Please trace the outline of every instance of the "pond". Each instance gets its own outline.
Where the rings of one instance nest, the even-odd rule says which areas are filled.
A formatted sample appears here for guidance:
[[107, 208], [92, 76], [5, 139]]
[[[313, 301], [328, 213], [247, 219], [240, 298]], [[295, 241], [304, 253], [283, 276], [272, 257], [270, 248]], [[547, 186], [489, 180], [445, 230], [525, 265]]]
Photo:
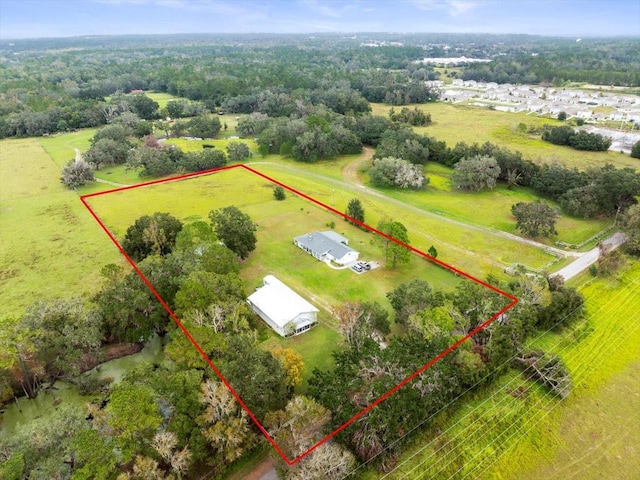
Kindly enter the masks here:
[[[3, 419], [0, 431], [0, 438], [7, 437], [13, 433], [18, 426], [26, 424], [36, 419], [45, 417], [63, 403], [70, 404], [83, 405], [92, 399], [93, 395], [85, 396], [81, 395], [73, 384], [63, 381], [56, 381], [53, 388], [40, 391], [35, 399], [29, 399], [24, 396], [7, 406], [3, 413]], [[106, 362], [83, 374], [89, 376], [94, 376], [99, 379], [113, 377], [113, 383], [118, 383], [131, 368], [143, 362], [158, 363], [163, 360], [164, 338], [156, 336], [147, 342], [142, 350], [138, 353]]]

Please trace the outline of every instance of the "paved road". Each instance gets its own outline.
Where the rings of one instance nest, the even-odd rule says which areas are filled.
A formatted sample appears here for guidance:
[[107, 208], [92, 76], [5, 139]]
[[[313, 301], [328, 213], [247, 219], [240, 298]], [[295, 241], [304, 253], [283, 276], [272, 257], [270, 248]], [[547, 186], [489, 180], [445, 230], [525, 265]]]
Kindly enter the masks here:
[[[597, 247], [585, 253], [569, 265], [556, 272], [557, 275], [561, 275], [566, 280], [568, 280], [579, 274], [597, 261], [599, 257], [599, 247]], [[613, 235], [602, 242], [607, 245], [612, 247], [613, 249], [617, 248], [626, 241], [626, 237], [620, 232], [618, 232]]]

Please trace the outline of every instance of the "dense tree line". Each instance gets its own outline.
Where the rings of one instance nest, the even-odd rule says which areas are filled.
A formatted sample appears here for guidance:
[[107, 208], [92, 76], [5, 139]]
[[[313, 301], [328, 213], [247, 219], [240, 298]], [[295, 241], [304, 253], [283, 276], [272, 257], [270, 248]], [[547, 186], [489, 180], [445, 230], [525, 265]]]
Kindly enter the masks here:
[[559, 41], [551, 48], [540, 45], [514, 55], [498, 56], [491, 63], [473, 64], [465, 67], [462, 77], [466, 80], [503, 83], [526, 84], [548, 83], [560, 86], [567, 82], [583, 82], [602, 85], [613, 85], [636, 86], [640, 85], [640, 63], [638, 59], [637, 44], [631, 39], [620, 39], [615, 45], [609, 40], [590, 38], [577, 43], [571, 40]]
[[[532, 378], [537, 378], [559, 396], [569, 395], [570, 381], [561, 360], [538, 352], [533, 355], [524, 350], [523, 341], [537, 329], [560, 328], [581, 315], [584, 299], [575, 290], [567, 288], [556, 278], [548, 279], [532, 278], [523, 274], [500, 286], [520, 298], [519, 305], [473, 336], [452, 353], [430, 367], [336, 436], [338, 441], [353, 452], [361, 461], [371, 462], [384, 470], [392, 468], [409, 432], [417, 424], [431, 425], [432, 416], [446, 405], [451, 409], [451, 404], [466, 389], [488, 384], [508, 367], [512, 358], [521, 359], [520, 367]], [[463, 335], [469, 333], [504, 306], [505, 299], [489, 290], [469, 282], [461, 283], [451, 294], [436, 290], [423, 280], [417, 279], [401, 285], [387, 295], [394, 310], [395, 322], [401, 325], [402, 333], [388, 337], [382, 330], [373, 306], [347, 302], [335, 310], [344, 338], [345, 350], [334, 353], [336, 368], [332, 371], [313, 371], [309, 393], [319, 403], [332, 412], [333, 416], [325, 431], [334, 429], [411, 375]]]
[[545, 128], [541, 139], [557, 145], [566, 145], [578, 150], [593, 151], [606, 151], [610, 147], [612, 142], [610, 138], [606, 138], [599, 134], [589, 133], [583, 130], [575, 131], [571, 126], [562, 126], [558, 127]]
[[[62, 378], [78, 385], [82, 392], [95, 395], [87, 413], [67, 406], [45, 422], [37, 422], [0, 441], [0, 474], [5, 478], [21, 478], [26, 474], [49, 478], [62, 474], [76, 478], [110, 478], [127, 471], [134, 478], [163, 478], [167, 475], [185, 475], [193, 468], [206, 463], [210, 471], [220, 475], [233, 462], [258, 444], [260, 432], [226, 387], [219, 380], [135, 272], [126, 273], [121, 266], [108, 265], [103, 269], [104, 285], [88, 305], [76, 298], [34, 303], [15, 324], [11, 336], [0, 338], [0, 361], [3, 402], [22, 391], [34, 398], [41, 387]], [[255, 229], [242, 212], [233, 207], [211, 212], [212, 224], [198, 222], [184, 226], [168, 214], [158, 213], [140, 218], [126, 233], [122, 246], [138, 263], [139, 268], [234, 387], [251, 410], [263, 420], [269, 412], [284, 411], [304, 368], [301, 357], [290, 349], [267, 351], [256, 347], [258, 319], [247, 305], [243, 284], [239, 276], [241, 253], [255, 248], [255, 241], [239, 235], [250, 244], [235, 252], [221, 244], [232, 224], [234, 233], [244, 229], [251, 236]], [[101, 360], [104, 346], [114, 342], [140, 343], [155, 334], [171, 338], [166, 350], [169, 363], [140, 365], [130, 371], [115, 387], [80, 374]], [[317, 458], [317, 468], [330, 468], [329, 459]], [[237, 214], [223, 222], [219, 215]]]
[[372, 183], [381, 186], [393, 186], [392, 176], [381, 176], [376, 164], [381, 159], [389, 157], [406, 160], [414, 164], [423, 164], [429, 161], [437, 162], [455, 169], [452, 179], [453, 183], [463, 189], [478, 190], [495, 186], [495, 181], [504, 181], [510, 189], [518, 185], [531, 187], [537, 194], [558, 201], [565, 212], [578, 217], [591, 218], [599, 215], [616, 216], [637, 202], [636, 198], [640, 193], [640, 174], [630, 168], [619, 169], [610, 164], [581, 171], [554, 164], [540, 166], [529, 160], [523, 158], [521, 152], [514, 152], [490, 143], [468, 145], [464, 142], [459, 142], [452, 148], [440, 141], [426, 135], [421, 135], [408, 128], [386, 124], [380, 117], [363, 117], [364, 130], [370, 139], [377, 142], [374, 165], [370, 172]]
[[[12, 47], [5, 45], [0, 49], [7, 66], [0, 74], [0, 136], [33, 136], [108, 123], [110, 111], [127, 108], [144, 120], [167, 116], [177, 118], [200, 115], [207, 111], [216, 112], [221, 109], [236, 113], [262, 112], [274, 117], [289, 116], [297, 109], [299, 103], [325, 106], [338, 113], [353, 115], [370, 110], [368, 101], [386, 101], [397, 105], [435, 100], [436, 94], [424, 86], [422, 80], [436, 77], [431, 67], [416, 67], [411, 63], [422, 55], [422, 48], [415, 46], [369, 49], [353, 44], [343, 45], [339, 39], [329, 39], [321, 44], [296, 38], [295, 46], [272, 41], [266, 50], [263, 42], [248, 38], [244, 43], [231, 44], [220, 38], [210, 38], [208, 43], [186, 41], [179, 37], [154, 38], [158, 45], [146, 44], [143, 38], [136, 47], [88, 48], [76, 51], [59, 46], [59, 50], [40, 49], [37, 43], [29, 42], [34, 49], [14, 57]], [[165, 92], [188, 99], [170, 102], [161, 112], [155, 103], [143, 94], [122, 95], [139, 89]], [[161, 44], [171, 45], [157, 54]]]
[[600, 84], [640, 85], [635, 43], [627, 39], [586, 39], [578, 44], [564, 39], [520, 36], [466, 35], [377, 35], [398, 43], [394, 46], [362, 47], [366, 35], [356, 39], [325, 35], [315, 37], [254, 35], [236, 36], [158, 36], [103, 38], [99, 44], [93, 39], [24, 40], [17, 43], [2, 42], [0, 46], [3, 68], [0, 72], [0, 136], [33, 136], [76, 128], [92, 127], [107, 123], [105, 108], [112, 104], [112, 96], [138, 90], [166, 92], [189, 100], [169, 103], [160, 113], [144, 96], [128, 95], [131, 110], [146, 120], [160, 115], [177, 118], [218, 111], [221, 107], [237, 113], [265, 112], [271, 116], [289, 116], [297, 101], [323, 104], [340, 114], [368, 111], [366, 101], [399, 105], [434, 101], [438, 92], [425, 86], [423, 81], [437, 79], [438, 75], [430, 65], [415, 62], [427, 56], [442, 56], [443, 39], [461, 55], [495, 59], [489, 63], [467, 65], [463, 78], [504, 83], [528, 83], [582, 81]]

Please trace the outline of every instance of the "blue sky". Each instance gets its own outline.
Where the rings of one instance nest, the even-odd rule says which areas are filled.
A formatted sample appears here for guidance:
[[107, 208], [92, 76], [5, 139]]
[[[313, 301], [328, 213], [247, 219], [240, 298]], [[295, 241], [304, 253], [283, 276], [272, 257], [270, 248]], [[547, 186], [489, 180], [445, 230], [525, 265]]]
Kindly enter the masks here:
[[0, 0], [0, 39], [113, 34], [186, 33], [244, 33], [263, 32], [286, 33], [336, 32], [452, 32], [519, 33], [572, 36], [604, 36], [631, 35], [640, 37], [640, 0], [150, 0]]

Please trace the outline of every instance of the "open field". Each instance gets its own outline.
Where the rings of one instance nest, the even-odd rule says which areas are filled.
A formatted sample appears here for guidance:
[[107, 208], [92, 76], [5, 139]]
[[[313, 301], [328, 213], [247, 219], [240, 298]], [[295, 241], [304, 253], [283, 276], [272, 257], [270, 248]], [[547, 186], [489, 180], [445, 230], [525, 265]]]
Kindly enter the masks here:
[[[379, 189], [387, 195], [417, 207], [474, 225], [478, 225], [517, 234], [515, 227], [516, 223], [511, 213], [511, 205], [520, 202], [530, 202], [540, 198], [528, 188], [518, 187], [512, 190], [501, 184], [491, 191], [473, 192], [465, 192], [452, 188], [450, 176], [454, 170], [438, 164], [430, 163], [425, 168], [425, 175], [429, 177], [431, 183], [422, 191], [410, 191], [394, 189]], [[609, 219], [587, 220], [561, 215], [558, 219], [556, 227], [558, 235], [551, 240], [539, 238], [535, 240], [551, 245], [555, 240], [577, 245], [609, 227], [613, 223]], [[550, 205], [558, 207], [555, 202], [547, 200]]]
[[344, 211], [349, 200], [355, 196], [360, 198], [366, 213], [365, 221], [374, 227], [382, 218], [391, 218], [399, 220], [407, 227], [412, 245], [424, 251], [434, 244], [439, 254], [438, 258], [480, 278], [484, 278], [489, 273], [499, 274], [505, 266], [518, 262], [533, 268], [542, 268], [554, 258], [537, 248], [476, 230], [449, 223], [425, 213], [411, 205], [402, 204], [381, 196], [377, 192], [352, 186], [346, 189], [343, 182], [336, 183], [307, 174], [304, 178], [284, 165], [266, 164], [257, 164], [257, 169], [290, 185], [295, 185], [302, 191], [327, 204]]
[[293, 245], [292, 237], [312, 231], [328, 230], [327, 223], [336, 222], [335, 231], [348, 237], [352, 247], [361, 252], [361, 259], [382, 261], [382, 251], [374, 240], [374, 235], [350, 225], [334, 214], [290, 193], [284, 201], [279, 202], [273, 199], [271, 183], [249, 172], [235, 169], [191, 179], [94, 197], [87, 200], [111, 231], [121, 239], [128, 227], [140, 216], [158, 211], [169, 212], [186, 222], [200, 220], [208, 221], [208, 213], [213, 209], [234, 205], [249, 214], [258, 226], [258, 243], [255, 252], [246, 260], [243, 272], [249, 292], [260, 285], [265, 274], [274, 273], [308, 299], [327, 310], [345, 300], [368, 300], [381, 299], [400, 282], [422, 276], [438, 287], [451, 288], [459, 281], [456, 276], [417, 257], [413, 257], [409, 264], [393, 270], [383, 267], [359, 276], [349, 270], [333, 270]]
[[[640, 169], [640, 161], [618, 152], [590, 152], [580, 151], [542, 141], [539, 136], [519, 135], [514, 128], [520, 123], [537, 126], [545, 124], [558, 125], [563, 123], [556, 120], [520, 113], [501, 112], [478, 107], [437, 102], [416, 106], [432, 114], [433, 125], [425, 127], [413, 127], [417, 132], [443, 140], [451, 147], [460, 142], [481, 144], [488, 141], [515, 151], [520, 151], [524, 157], [540, 164], [558, 161], [568, 166], [584, 169], [611, 163], [619, 167], [628, 167]], [[384, 116], [388, 116], [388, 111], [393, 107], [383, 104], [372, 104], [373, 114]]]
[[159, 104], [159, 109], [165, 108], [170, 100], [178, 99], [181, 97], [176, 97], [169, 93], [157, 92], [153, 92], [149, 91], [144, 93], [147, 97], [155, 101]]
[[60, 170], [71, 160], [75, 159], [75, 148], [84, 153], [91, 147], [90, 140], [94, 136], [97, 129], [96, 128], [86, 129], [35, 139], [45, 150], [54, 162], [59, 166]]
[[120, 257], [103, 233], [97, 229], [95, 223], [74, 192], [66, 190], [59, 181], [60, 170], [39, 144], [37, 139], [1, 140], [0, 145], [0, 247], [1, 268], [0, 283], [3, 294], [3, 316], [21, 315], [25, 307], [36, 300], [85, 294], [95, 291], [101, 282], [99, 271], [104, 264], [120, 261]]
[[[531, 342], [531, 346], [556, 353], [564, 360], [571, 374], [574, 385], [571, 396], [563, 402], [524, 378], [520, 373], [512, 371], [505, 375], [490, 389], [472, 394], [472, 400], [456, 411], [444, 412], [435, 421], [441, 431], [435, 436], [419, 435], [401, 459], [396, 470], [386, 478], [454, 478], [465, 479], [488, 478], [519, 479], [558, 478], [635, 478], [632, 473], [638, 464], [640, 444], [638, 422], [638, 370], [640, 335], [640, 263], [629, 264], [616, 278], [594, 280], [580, 290], [587, 298], [588, 313], [584, 321], [563, 332], [543, 334]], [[369, 471], [364, 478], [379, 478], [377, 474]]]
[[456, 76], [448, 76], [451, 74], [457, 74], [462, 71], [462, 67], [433, 67], [434, 71], [439, 72], [440, 76], [437, 80], [443, 81], [445, 85], [451, 84]]
[[[518, 202], [527, 202], [538, 198], [529, 189], [521, 187], [511, 190], [501, 185], [490, 191], [475, 193], [462, 192], [452, 189], [450, 179], [452, 170], [441, 165], [430, 163], [425, 167], [425, 173], [430, 179], [430, 183], [424, 191], [418, 192], [390, 189], [382, 190], [385, 194], [398, 200], [425, 210], [474, 225], [492, 228], [510, 233], [515, 233], [515, 222], [510, 211], [511, 205]], [[551, 244], [556, 241], [560, 241], [571, 244], [578, 244], [607, 228], [611, 223], [608, 219], [594, 220], [585, 220], [562, 215], [558, 221], [557, 228], [559, 235], [551, 240], [537, 239], [543, 243]], [[84, 151], [89, 148], [89, 141], [95, 130], [90, 129], [38, 140], [61, 168], [74, 154], [74, 147]], [[335, 179], [342, 179], [342, 170], [351, 162], [357, 159], [359, 155], [340, 156], [335, 159], [309, 164], [276, 155], [268, 155], [263, 161], [291, 166], [303, 172], [311, 172]], [[250, 162], [260, 162], [264, 159], [257, 154], [257, 145], [253, 139], [237, 139], [222, 138], [211, 140], [167, 139], [167, 143], [179, 146], [183, 151], [202, 151], [202, 144], [213, 145], [224, 151], [231, 141], [240, 141], [248, 144], [254, 155]], [[126, 170], [124, 166], [104, 167], [95, 173], [97, 179], [128, 185], [142, 182], [137, 172]], [[92, 185], [79, 190], [83, 194], [112, 188], [108, 185]], [[450, 105], [437, 103], [432, 105], [459, 108]], [[503, 112], [486, 111], [495, 114], [503, 114]], [[471, 203], [475, 208], [468, 208]]]
[[211, 139], [201, 140], [191, 140], [183, 138], [170, 138], [165, 141], [165, 144], [178, 146], [183, 152], [201, 152], [203, 149], [203, 145], [212, 145], [217, 149], [226, 153], [227, 148], [230, 143], [235, 142], [246, 143], [253, 154], [256, 155], [258, 150], [258, 146], [254, 139], [228, 138]]
[[640, 402], [639, 395], [640, 361], [636, 361], [610, 379], [597, 393], [576, 399], [555, 416], [559, 440], [557, 450], [546, 459], [541, 459], [531, 470], [516, 477], [525, 480], [536, 480], [542, 478], [553, 480], [577, 479], [594, 480], [605, 478], [625, 480], [632, 480], [640, 469], [640, 414]]

